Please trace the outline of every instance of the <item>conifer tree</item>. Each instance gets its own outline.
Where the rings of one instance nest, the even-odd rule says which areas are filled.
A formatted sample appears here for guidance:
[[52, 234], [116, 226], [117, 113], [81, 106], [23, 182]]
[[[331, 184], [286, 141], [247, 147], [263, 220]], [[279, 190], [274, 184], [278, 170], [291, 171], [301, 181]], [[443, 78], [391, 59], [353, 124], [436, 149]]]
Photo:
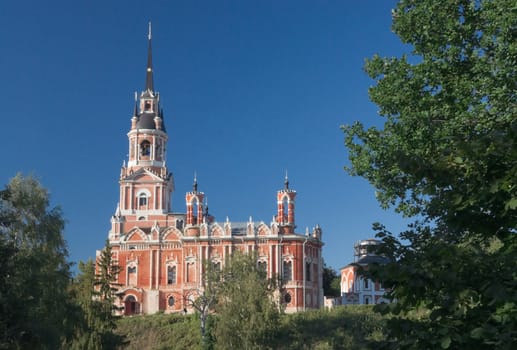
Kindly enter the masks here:
[[117, 310], [114, 304], [115, 299], [114, 294], [117, 289], [116, 277], [119, 272], [119, 267], [114, 263], [110, 246], [108, 240], [105, 247], [98, 258], [96, 266], [95, 261], [79, 262], [79, 275], [74, 279], [71, 289], [71, 294], [77, 308], [75, 325], [74, 336], [63, 348], [73, 350], [92, 350], [113, 349], [124, 343], [124, 339], [115, 333], [117, 316], [113, 312]]
[[116, 318], [115, 313], [118, 309], [115, 305], [115, 294], [118, 289], [118, 276], [120, 268], [113, 259], [112, 254], [112, 248], [107, 238], [105, 246], [97, 260], [97, 271], [94, 284], [97, 290], [96, 294], [98, 303], [97, 305], [99, 309], [98, 316], [99, 320], [95, 327], [98, 332], [103, 335], [102, 343], [104, 347], [112, 348], [121, 340], [112, 333], [116, 328]]

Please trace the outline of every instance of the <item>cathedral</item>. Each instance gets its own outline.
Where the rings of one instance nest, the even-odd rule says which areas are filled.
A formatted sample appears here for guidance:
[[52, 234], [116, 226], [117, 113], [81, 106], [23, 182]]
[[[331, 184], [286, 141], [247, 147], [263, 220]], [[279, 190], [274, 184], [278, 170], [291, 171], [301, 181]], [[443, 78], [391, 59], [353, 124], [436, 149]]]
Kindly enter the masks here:
[[322, 274], [322, 232], [319, 226], [302, 234], [295, 232], [295, 205], [296, 191], [290, 188], [287, 176], [281, 190], [272, 193], [272, 200], [276, 200], [277, 208], [270, 223], [249, 221], [245, 222], [216, 221], [208, 212], [203, 192], [199, 191], [196, 178], [191, 190], [185, 193], [186, 212], [178, 212], [178, 208], [171, 208], [171, 197], [174, 190], [174, 178], [167, 165], [167, 143], [168, 137], [163, 111], [160, 107], [160, 94], [154, 89], [151, 38], [151, 31], [149, 27], [146, 75], [144, 91], [135, 96], [135, 105], [128, 134], [128, 158], [121, 168], [119, 181], [120, 191], [119, 203], [111, 220], [109, 235], [113, 261], [120, 267], [117, 284], [117, 302], [121, 315], [185, 312], [192, 312], [190, 305], [191, 297], [202, 290], [202, 278], [207, 262], [221, 270], [234, 251], [256, 254], [258, 264], [267, 271], [268, 278], [280, 277], [284, 283], [278, 297], [288, 313], [317, 308], [323, 305]]

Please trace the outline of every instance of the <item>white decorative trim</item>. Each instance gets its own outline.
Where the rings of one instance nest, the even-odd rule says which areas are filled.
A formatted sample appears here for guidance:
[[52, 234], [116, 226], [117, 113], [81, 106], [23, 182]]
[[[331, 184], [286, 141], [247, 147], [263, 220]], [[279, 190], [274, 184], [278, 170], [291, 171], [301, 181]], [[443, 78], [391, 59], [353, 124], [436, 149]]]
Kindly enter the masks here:
[[144, 189], [139, 189], [137, 193], [136, 192], [136, 197], [139, 198], [139, 197], [142, 193], [146, 195], [148, 198], [152, 196], [152, 193], [146, 188], [142, 188]]

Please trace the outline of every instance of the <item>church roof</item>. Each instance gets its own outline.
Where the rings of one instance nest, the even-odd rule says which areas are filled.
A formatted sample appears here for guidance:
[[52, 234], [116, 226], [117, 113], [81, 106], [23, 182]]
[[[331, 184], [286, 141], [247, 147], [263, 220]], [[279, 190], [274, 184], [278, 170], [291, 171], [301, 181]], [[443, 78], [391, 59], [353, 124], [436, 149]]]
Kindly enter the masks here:
[[355, 263], [362, 265], [366, 265], [374, 263], [381, 264], [385, 264], [389, 262], [389, 259], [386, 257], [378, 255], [367, 255], [362, 257]]
[[154, 119], [156, 115], [155, 113], [141, 113], [138, 117], [138, 122], [137, 120], [136, 128], [141, 129], [156, 129], [156, 127]]

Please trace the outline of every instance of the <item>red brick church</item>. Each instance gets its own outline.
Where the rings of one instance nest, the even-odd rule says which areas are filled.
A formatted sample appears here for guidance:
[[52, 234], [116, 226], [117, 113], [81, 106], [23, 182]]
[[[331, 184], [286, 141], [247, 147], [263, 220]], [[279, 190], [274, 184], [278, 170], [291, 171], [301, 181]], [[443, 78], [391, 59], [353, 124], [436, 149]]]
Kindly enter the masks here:
[[151, 33], [149, 29], [148, 44], [148, 54], [145, 90], [136, 99], [134, 111], [130, 121], [128, 162], [123, 164], [120, 174], [120, 196], [116, 211], [112, 217], [109, 238], [113, 251], [113, 258], [120, 267], [118, 278], [119, 289], [117, 293], [118, 301], [124, 315], [161, 312], [190, 312], [187, 296], [200, 291], [204, 265], [210, 262], [221, 269], [234, 251], [255, 252], [261, 265], [266, 269], [269, 277], [282, 276], [284, 286], [280, 300], [284, 303], [287, 313], [323, 306], [322, 277], [322, 234], [319, 226], [302, 234], [295, 232], [295, 203], [296, 191], [290, 188], [287, 176], [283, 188], [270, 198], [277, 202], [277, 210], [271, 223], [249, 221], [245, 222], [216, 221], [208, 212], [204, 199], [204, 193], [200, 192], [195, 178], [192, 190], [185, 193], [186, 212], [178, 214], [178, 208], [171, 208], [171, 196], [174, 189], [174, 180], [166, 162], [168, 136], [160, 103], [160, 94], [154, 90], [151, 42]]

